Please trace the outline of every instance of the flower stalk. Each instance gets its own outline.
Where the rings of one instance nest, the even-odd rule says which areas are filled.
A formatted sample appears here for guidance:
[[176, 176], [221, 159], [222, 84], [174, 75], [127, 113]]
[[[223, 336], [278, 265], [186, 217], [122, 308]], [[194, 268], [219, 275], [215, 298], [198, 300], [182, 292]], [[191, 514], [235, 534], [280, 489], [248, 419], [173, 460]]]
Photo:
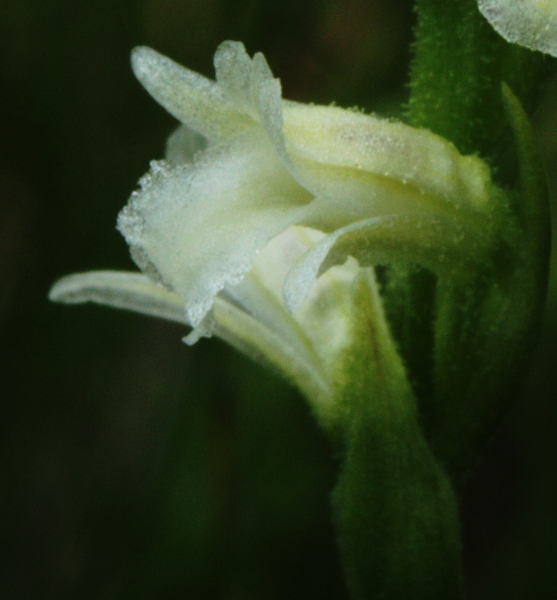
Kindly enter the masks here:
[[[453, 1], [417, 0], [418, 23], [411, 74], [408, 120], [414, 125], [424, 126], [449, 138], [462, 150], [484, 154], [492, 164], [502, 186], [498, 193], [502, 200], [496, 217], [501, 233], [500, 241], [492, 246], [492, 256], [473, 272], [434, 280], [422, 270], [393, 269], [391, 285], [386, 288], [386, 303], [395, 319], [422, 326], [402, 329], [395, 321], [393, 328], [412, 374], [417, 383], [425, 432], [436, 453], [457, 481], [462, 479], [485, 441], [491, 434], [508, 406], [511, 389], [531, 346], [531, 332], [536, 331], [545, 298], [550, 224], [546, 181], [522, 104], [530, 105], [539, 90], [540, 81], [547, 66], [547, 58], [541, 54], [507, 42], [497, 34], [479, 11], [476, 0]], [[516, 154], [511, 161], [516, 167], [510, 169], [501, 163], [500, 139], [510, 128]], [[433, 363], [430, 371], [412, 369], [414, 358], [423, 354], [424, 339], [429, 341]], [[418, 319], [428, 312], [433, 315], [431, 331]], [[393, 295], [393, 289], [398, 295], [402, 289], [407, 300], [403, 306]]]
[[477, 0], [416, 0], [417, 24], [415, 32], [414, 51], [410, 74], [410, 96], [407, 109], [407, 122], [416, 127], [425, 127], [452, 141], [463, 154], [478, 153], [485, 157], [491, 156], [507, 125], [501, 93], [501, 82], [505, 81], [524, 105], [529, 107], [538, 87], [547, 61], [544, 55], [507, 42], [496, 32], [479, 11]]
[[[387, 314], [413, 383], [417, 401], [405, 377], [397, 387], [385, 384], [389, 380], [368, 368], [367, 404], [362, 403], [348, 434], [343, 466], [334, 496], [334, 505], [347, 579], [353, 598], [461, 598], [460, 537], [454, 485], [460, 484], [510, 405], [513, 387], [524, 368], [541, 319], [547, 283], [550, 225], [546, 180], [522, 103], [532, 98], [544, 67], [544, 56], [505, 42], [487, 24], [473, 1], [453, 2], [417, 0], [418, 19], [408, 115], [411, 125], [426, 127], [452, 140], [460, 150], [493, 156], [505, 128], [512, 129], [519, 177], [505, 180], [507, 189], [492, 190], [500, 205], [494, 217], [501, 236], [475, 270], [434, 278], [423, 268], [394, 265], [387, 272], [383, 294]], [[390, 356], [384, 346], [382, 356]], [[506, 82], [517, 90], [517, 97]]]

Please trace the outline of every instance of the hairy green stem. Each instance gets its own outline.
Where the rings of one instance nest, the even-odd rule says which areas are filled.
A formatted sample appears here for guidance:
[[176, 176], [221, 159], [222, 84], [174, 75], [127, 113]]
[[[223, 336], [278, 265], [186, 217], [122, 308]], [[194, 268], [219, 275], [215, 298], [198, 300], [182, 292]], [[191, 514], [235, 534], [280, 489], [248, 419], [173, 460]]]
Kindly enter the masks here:
[[497, 34], [478, 11], [477, 0], [416, 0], [418, 19], [415, 33], [414, 58], [411, 66], [410, 93], [407, 118], [410, 125], [428, 128], [453, 142], [462, 154], [479, 153], [484, 156], [490, 156], [507, 125], [502, 103], [501, 84], [506, 82], [524, 105], [528, 105], [535, 91], [544, 67], [543, 55], [509, 43]]
[[371, 271], [362, 273], [355, 301], [355, 330], [354, 345], [339, 370], [346, 376], [338, 379], [336, 405], [343, 407], [342, 462], [340, 476], [333, 494], [333, 510], [347, 583], [353, 600], [457, 600], [461, 599], [460, 542], [458, 511], [451, 484], [425, 440], [419, 420], [418, 406], [386, 321], [373, 275]]
[[354, 600], [458, 600], [462, 597], [460, 565], [460, 535], [457, 505], [450, 482], [434, 458], [421, 433], [414, 399], [409, 391], [401, 397], [374, 395], [368, 409], [360, 412], [350, 431], [341, 474], [333, 495], [333, 506], [348, 587]]
[[[333, 495], [333, 509], [347, 582], [353, 600], [458, 600], [462, 599], [459, 519], [453, 486], [499, 421], [509, 389], [507, 382], [522, 367], [543, 302], [547, 255], [548, 223], [545, 191], [526, 116], [520, 105], [533, 97], [544, 62], [538, 54], [508, 44], [491, 29], [478, 12], [476, 0], [417, 0], [418, 21], [407, 118], [411, 125], [428, 128], [452, 141], [462, 153], [478, 153], [496, 167], [502, 137], [512, 129], [521, 173], [519, 189], [509, 192], [493, 185], [492, 201], [502, 208], [493, 214], [493, 248], [480, 272], [458, 273], [438, 283], [429, 273], [414, 267], [393, 267], [382, 273], [382, 294], [387, 308], [385, 316], [373, 279], [362, 277], [356, 305], [359, 338], [339, 370], [337, 404], [342, 456], [341, 473]], [[504, 99], [500, 87], [506, 81], [517, 96], [506, 90]]]
[[[392, 267], [383, 291], [393, 332], [409, 372], [409, 376], [420, 405], [420, 412], [425, 434], [436, 455], [456, 479], [460, 479], [473, 460], [476, 452], [493, 430], [505, 409], [488, 407], [498, 394], [500, 406], [510, 387], [490, 384], [510, 375], [505, 371], [498, 372], [487, 355], [487, 349], [500, 344], [509, 348], [509, 342], [490, 335], [483, 307], [493, 301], [484, 274], [471, 275], [475, 285], [449, 281], [437, 284], [430, 274], [416, 267]], [[516, 187], [517, 161], [511, 150], [516, 136], [503, 100], [501, 86], [505, 81], [525, 108], [532, 109], [549, 62], [542, 54], [508, 43], [496, 33], [479, 12], [476, 0], [417, 0], [416, 9], [418, 13], [406, 120], [413, 126], [425, 127], [451, 140], [462, 153], [478, 153], [493, 166], [494, 179], [506, 188]], [[478, 386], [472, 395], [470, 384], [473, 373], [484, 372], [487, 383]], [[522, 334], [512, 340], [513, 353], [525, 357], [518, 349], [526, 337]], [[433, 369], [423, 369], [424, 356], [432, 357]], [[519, 195], [523, 203], [536, 202], [530, 192], [527, 199], [521, 191]], [[543, 297], [543, 286], [529, 293]], [[476, 432], [462, 425], [467, 422], [475, 424]], [[429, 327], [423, 319], [423, 315], [430, 315]], [[455, 435], [459, 431], [459, 444], [455, 443]], [[481, 389], [490, 390], [488, 399]], [[478, 293], [474, 299], [470, 295], [473, 289]], [[536, 260], [545, 261], [538, 252]], [[517, 358], [513, 370], [519, 367]], [[502, 331], [510, 326], [503, 323]], [[507, 288], [517, 290], [516, 284]]]

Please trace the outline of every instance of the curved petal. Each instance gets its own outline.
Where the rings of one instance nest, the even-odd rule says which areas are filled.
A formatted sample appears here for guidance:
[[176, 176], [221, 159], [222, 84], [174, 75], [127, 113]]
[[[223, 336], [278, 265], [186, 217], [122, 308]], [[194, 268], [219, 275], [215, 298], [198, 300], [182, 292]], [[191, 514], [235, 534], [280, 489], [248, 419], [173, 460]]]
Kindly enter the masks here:
[[500, 35], [510, 42], [519, 44], [531, 49], [540, 51], [557, 57], [557, 4], [552, 0], [478, 0], [479, 8], [483, 15]]
[[263, 54], [257, 52], [251, 60], [242, 43], [231, 41], [224, 41], [217, 49], [214, 60], [217, 82], [226, 98], [235, 103], [239, 110], [248, 114], [256, 121], [260, 123], [268, 136], [278, 156], [282, 161], [287, 170], [293, 175], [300, 184], [306, 187], [304, 179], [297, 171], [287, 151], [285, 137], [283, 131], [283, 105], [281, 85], [279, 79], [274, 77], [270, 68]]
[[283, 104], [280, 80], [274, 77], [270, 68], [263, 54], [257, 52], [251, 60], [240, 42], [225, 41], [219, 47], [215, 55], [215, 64], [217, 81], [227, 98], [232, 99], [238, 107], [262, 125], [272, 144], [277, 155], [282, 161], [287, 170], [304, 186], [303, 178], [299, 176], [286, 149], [286, 144], [283, 131]]
[[355, 282], [362, 270], [355, 259], [349, 259], [345, 265], [332, 267], [316, 281], [302, 305], [290, 315], [282, 300], [282, 286], [288, 270], [299, 256], [324, 236], [319, 232], [295, 226], [278, 235], [258, 256], [253, 268], [235, 288], [229, 287], [214, 300], [215, 333], [251, 356], [265, 358], [283, 371], [299, 388], [320, 405], [327, 402], [333, 377], [336, 372], [338, 358], [354, 340], [354, 306]]
[[[352, 343], [353, 329], [355, 282], [361, 270], [356, 259], [349, 259], [343, 266], [334, 266], [315, 281], [301, 305], [290, 315], [283, 301], [283, 285], [288, 272], [300, 257], [326, 237], [323, 233], [303, 227], [293, 226], [277, 236], [258, 254], [252, 269], [237, 286], [225, 290], [225, 298], [229, 297], [262, 327], [275, 335], [280, 342], [281, 347], [288, 348], [306, 367], [307, 373], [320, 374], [320, 378], [328, 384], [336, 366], [335, 362], [344, 349]], [[241, 323], [232, 324], [227, 321], [226, 329], [233, 327], [238, 338], [243, 338]], [[215, 308], [215, 320], [222, 325], [220, 314]], [[221, 295], [215, 301], [215, 307], [223, 300]], [[223, 337], [222, 328], [215, 331]], [[255, 341], [251, 340], [248, 345], [254, 345]], [[296, 380], [300, 374], [291, 377]]]
[[282, 336], [298, 335], [297, 327], [292, 321], [292, 315], [286, 311], [283, 301], [283, 286], [285, 278], [292, 267], [301, 256], [325, 236], [323, 233], [300, 226], [292, 226], [287, 229], [271, 240], [256, 256], [252, 268], [236, 286], [229, 286], [224, 290], [224, 294], [247, 312], [271, 328], [281, 331]]
[[306, 296], [293, 312], [293, 316], [302, 328], [306, 337], [312, 346], [328, 376], [332, 377], [338, 367], [337, 361], [342, 352], [352, 344], [354, 333], [354, 296], [357, 291], [355, 282], [362, 271], [355, 259], [350, 258], [342, 265], [333, 266], [314, 281]]
[[290, 177], [272, 151], [262, 132], [254, 130], [235, 138], [227, 144], [211, 147], [199, 155], [193, 164], [170, 167], [164, 163], [154, 163], [150, 174], [141, 181], [141, 190], [135, 193], [119, 216], [118, 226], [131, 247], [132, 255], [141, 269], [162, 281], [182, 298], [186, 307], [186, 317], [195, 328], [210, 310], [214, 296], [226, 286], [235, 284], [250, 270], [256, 255], [273, 237], [300, 219], [312, 197]]
[[291, 346], [290, 339], [286, 339], [247, 313], [218, 297], [215, 302], [214, 312], [216, 321], [215, 332], [218, 336], [249, 356], [254, 359], [271, 365], [297, 385], [302, 392], [309, 397], [323, 401], [331, 397], [330, 383], [323, 368], [316, 356], [307, 351], [300, 352], [298, 345]]
[[419, 264], [430, 269], [440, 275], [468, 267], [470, 263], [482, 261], [489, 239], [482, 233], [459, 222], [430, 216], [397, 215], [363, 220], [338, 229], [324, 238], [297, 261], [286, 278], [284, 285], [284, 301], [290, 311], [294, 311], [307, 296], [317, 277], [332, 265], [344, 263], [349, 255], [356, 258], [362, 267], [400, 262]]
[[[300, 171], [304, 178], [314, 177], [323, 192], [308, 206], [304, 218], [300, 223], [306, 226], [326, 232], [331, 232], [339, 228], [364, 219], [397, 214], [402, 215], [438, 215], [451, 219], [456, 217], [456, 209], [438, 197], [419, 192], [415, 187], [403, 183], [397, 180], [362, 171], [331, 165], [322, 165], [308, 161]], [[457, 214], [464, 221], [469, 220], [476, 225], [479, 220], [479, 215], [475, 215], [464, 209]], [[313, 191], [317, 186], [309, 183], [308, 188]]]
[[[314, 337], [308, 330], [304, 321], [297, 318], [286, 309], [282, 297], [282, 291], [285, 277], [297, 259], [301, 256], [319, 240], [324, 237], [323, 233], [294, 225], [278, 235], [257, 255], [252, 268], [236, 286], [228, 286], [215, 300], [216, 304], [222, 300], [229, 300], [237, 306], [280, 339], [282, 344], [301, 357], [306, 364], [313, 364], [313, 371], [319, 370], [317, 365], [322, 364], [320, 349], [312, 341]], [[219, 324], [219, 316], [215, 314], [215, 319]], [[236, 337], [242, 332], [236, 329]], [[215, 331], [222, 331], [217, 327]], [[323, 373], [322, 378], [327, 379]]]
[[425, 129], [417, 129], [402, 123], [332, 106], [315, 106], [284, 102], [284, 132], [290, 156], [311, 191], [317, 195], [325, 196], [337, 193], [335, 178], [342, 177], [346, 180], [373, 175], [377, 178], [395, 180], [406, 186], [414, 187], [418, 193], [437, 198], [457, 209], [465, 208], [471, 211], [483, 211], [489, 199], [490, 183], [490, 173], [487, 164], [477, 157], [461, 155], [451, 142]]
[[254, 125], [254, 121], [246, 114], [241, 112], [235, 104], [226, 98], [221, 87], [217, 83], [183, 67], [166, 57], [147, 47], [138, 47], [132, 51], [132, 67], [137, 78], [152, 96], [174, 116], [183, 123], [211, 140], [219, 140], [240, 132]]
[[49, 293], [49, 300], [71, 304], [77, 304], [89, 302], [125, 309], [156, 317], [187, 324], [183, 303], [179, 296], [157, 284], [144, 274], [130, 272], [108, 271], [94, 271], [70, 275], [63, 278], [54, 284]]

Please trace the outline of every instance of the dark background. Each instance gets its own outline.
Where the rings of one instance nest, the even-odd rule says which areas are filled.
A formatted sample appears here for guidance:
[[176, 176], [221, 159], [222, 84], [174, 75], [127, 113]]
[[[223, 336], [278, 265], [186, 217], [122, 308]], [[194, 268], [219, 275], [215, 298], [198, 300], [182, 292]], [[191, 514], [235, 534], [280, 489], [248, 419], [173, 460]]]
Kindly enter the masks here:
[[[263, 51], [289, 99], [362, 107], [394, 115], [404, 97], [413, 17], [410, 0], [93, 0], [83, 3], [67, 0], [0, 0], [0, 539], [0, 599], [216, 599], [220, 600], [345, 598], [327, 504], [336, 471], [325, 440], [312, 421], [303, 400], [286, 385], [215, 340], [203, 340], [191, 349], [181, 343], [181, 327], [95, 306], [67, 307], [50, 304], [45, 297], [52, 282], [63, 274], [97, 268], [133, 269], [125, 242], [115, 230], [115, 217], [152, 159], [162, 157], [165, 138], [176, 124], [135, 82], [128, 62], [131, 47], [144, 43], [211, 77], [214, 48], [224, 39], [244, 40], [249, 52]], [[556, 292], [552, 291], [539, 347], [513, 410], [469, 483], [462, 500], [468, 598], [481, 599], [557, 598], [557, 353]], [[549, 100], [537, 120], [550, 173], [557, 157], [556, 102]]]

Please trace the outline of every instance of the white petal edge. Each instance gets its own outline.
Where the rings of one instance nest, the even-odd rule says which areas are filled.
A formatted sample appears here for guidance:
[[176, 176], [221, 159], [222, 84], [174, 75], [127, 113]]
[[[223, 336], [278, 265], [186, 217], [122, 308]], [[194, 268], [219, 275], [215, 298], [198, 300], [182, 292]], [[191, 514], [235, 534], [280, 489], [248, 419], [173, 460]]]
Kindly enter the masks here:
[[252, 130], [224, 144], [208, 147], [192, 165], [182, 165], [172, 168], [164, 163], [154, 163], [150, 174], [142, 179], [142, 189], [134, 194], [119, 216], [118, 227], [131, 247], [132, 255], [142, 270], [160, 279], [184, 300], [188, 322], [197, 327], [210, 309], [214, 296], [227, 286], [236, 284], [251, 268], [256, 255], [271, 239], [300, 219], [312, 197], [290, 177], [272, 151], [262, 131]]
[[557, 57], [557, 3], [553, 0], [479, 0], [478, 5], [482, 14], [500, 35], [508, 41], [522, 45], [533, 50], [537, 50]]
[[297, 171], [287, 151], [283, 130], [283, 107], [282, 92], [280, 80], [274, 76], [263, 54], [259, 52], [251, 59], [240, 42], [225, 41], [218, 47], [214, 59], [217, 83], [221, 87], [226, 98], [236, 104], [238, 108], [248, 114], [263, 127], [278, 156], [292, 176], [304, 186], [304, 180]]
[[92, 271], [66, 276], [55, 283], [49, 293], [49, 300], [70, 304], [78, 304], [90, 302], [132, 311], [181, 323], [188, 324], [185, 317], [184, 305], [180, 297], [152, 281], [148, 276], [140, 273], [113, 271]]
[[256, 103], [253, 102], [253, 62], [247, 53], [243, 44], [239, 42], [227, 40], [219, 45], [214, 56], [214, 61], [216, 80], [224, 96], [240, 110], [257, 120]]
[[182, 66], [148, 47], [137, 47], [132, 52], [132, 68], [137, 78], [149, 93], [171, 114], [183, 123], [211, 140], [219, 140], [233, 135], [254, 124], [253, 119], [238, 110], [237, 106], [226, 98], [221, 87], [215, 82]]
[[311, 344], [329, 378], [333, 378], [339, 367], [338, 361], [340, 356], [353, 345], [355, 332], [354, 309], [355, 295], [357, 291], [357, 281], [363, 270], [359, 266], [357, 261], [353, 258], [349, 257], [343, 265], [337, 265], [333, 266], [315, 280], [303, 302], [293, 313], [293, 317], [300, 325], [306, 337]]
[[311, 359], [309, 354], [300, 354], [298, 348], [290, 345], [285, 339], [245, 312], [218, 296], [214, 302], [215, 334], [245, 354], [254, 359], [272, 366], [289, 379], [299, 388], [301, 392], [314, 401], [324, 402], [331, 397], [330, 383], [319, 362]]
[[483, 261], [489, 238], [477, 230], [452, 220], [424, 215], [404, 215], [371, 218], [352, 223], [331, 233], [304, 254], [294, 265], [285, 280], [283, 291], [284, 301], [289, 311], [294, 311], [305, 299], [318, 276], [332, 266], [344, 263], [349, 255], [356, 258], [362, 267], [381, 265], [394, 263], [419, 264], [441, 276]]

